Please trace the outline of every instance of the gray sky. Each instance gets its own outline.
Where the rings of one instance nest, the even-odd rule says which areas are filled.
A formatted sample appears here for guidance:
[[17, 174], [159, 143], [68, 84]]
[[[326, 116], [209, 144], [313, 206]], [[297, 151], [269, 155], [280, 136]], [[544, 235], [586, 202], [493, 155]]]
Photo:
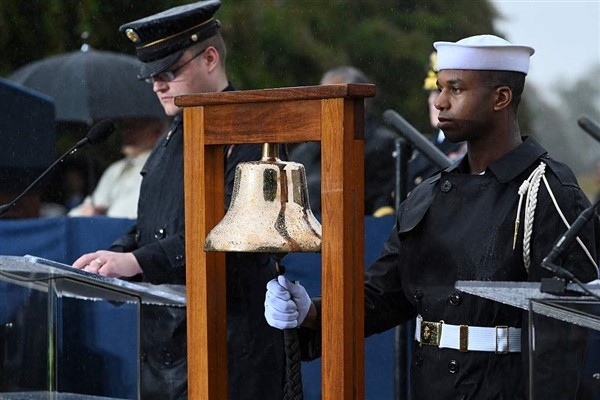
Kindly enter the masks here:
[[[538, 88], [559, 83], [563, 80], [571, 82], [582, 77], [595, 63], [600, 65], [600, 0], [491, 0], [505, 18], [497, 23], [497, 30], [504, 33], [506, 39], [513, 43], [529, 45], [537, 50], [532, 57], [528, 80]], [[595, 75], [592, 79], [599, 79]]]

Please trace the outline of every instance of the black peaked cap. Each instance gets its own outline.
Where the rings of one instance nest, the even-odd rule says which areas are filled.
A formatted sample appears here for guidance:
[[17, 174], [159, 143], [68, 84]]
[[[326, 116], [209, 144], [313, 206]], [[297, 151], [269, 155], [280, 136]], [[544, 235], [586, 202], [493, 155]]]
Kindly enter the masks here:
[[220, 27], [219, 21], [212, 18], [221, 5], [220, 0], [208, 0], [172, 8], [167, 10], [120, 26], [119, 31], [127, 37], [135, 46], [137, 56], [142, 63], [138, 76], [139, 79], [146, 79], [157, 75], [175, 64], [187, 47], [207, 39], [215, 35]]

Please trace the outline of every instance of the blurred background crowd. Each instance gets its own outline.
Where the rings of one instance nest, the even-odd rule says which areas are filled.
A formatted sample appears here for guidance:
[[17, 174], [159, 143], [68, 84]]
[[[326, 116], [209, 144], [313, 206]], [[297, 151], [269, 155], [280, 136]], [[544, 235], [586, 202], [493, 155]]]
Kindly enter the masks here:
[[[117, 121], [117, 133], [104, 144], [70, 155], [39, 185], [40, 205], [33, 201], [31, 208], [39, 209], [42, 216], [63, 215], [90, 215], [99, 214], [135, 218], [131, 211], [110, 213], [101, 199], [111, 197], [110, 188], [98, 189], [102, 174], [120, 160], [120, 168], [131, 164], [132, 154], [125, 151], [131, 126], [153, 122], [164, 127], [163, 112], [149, 85], [136, 80], [130, 45], [118, 35], [119, 24], [189, 1], [144, 0], [122, 1], [81, 0], [76, 2], [3, 2], [0, 6], [0, 82], [6, 90], [24, 87], [35, 90], [31, 95], [53, 104], [54, 118], [38, 118], [30, 105], [3, 107], [12, 113], [0, 126], [2, 145], [14, 145], [17, 152], [32, 152], [46, 159], [45, 166], [83, 137], [93, 124], [106, 117]], [[483, 0], [474, 7], [472, 0], [458, 0], [451, 3], [435, 0], [409, 1], [376, 0], [362, 1], [333, 0], [325, 2], [273, 0], [225, 0], [221, 8], [222, 31], [229, 45], [228, 74], [239, 90], [295, 86], [318, 85], [325, 72], [340, 66], [354, 66], [377, 85], [377, 96], [369, 102], [370, 112], [379, 117], [385, 109], [394, 109], [426, 136], [433, 138], [438, 133], [431, 126], [427, 103], [428, 91], [423, 90], [423, 79], [430, 67], [431, 43], [442, 38], [449, 41], [484, 32], [512, 38], [510, 33], [502, 30], [508, 16], [502, 13], [499, 1]], [[577, 116], [586, 115], [594, 121], [600, 121], [600, 81], [596, 78], [600, 72], [599, 60], [583, 73], [540, 86], [529, 80], [520, 114], [522, 132], [533, 135], [558, 159], [567, 163], [575, 172], [585, 192], [593, 199], [600, 187], [599, 144], [577, 127]], [[21, 174], [15, 174], [14, 155], [0, 152], [0, 198], [4, 204], [27, 186], [43, 169], [38, 165]], [[28, 120], [36, 135], [51, 135], [52, 140], [21, 142], [25, 132], [14, 131], [19, 121]], [[36, 214], [25, 210], [25, 205], [12, 211], [12, 217], [27, 217]], [[598, 25], [588, 27], [590, 35], [600, 39], [600, 29]], [[560, 35], [560, 27], [548, 27], [552, 34]], [[535, 46], [538, 54], [554, 50]], [[1, 96], [3, 104], [11, 102], [12, 96]], [[122, 174], [113, 167], [113, 180]], [[597, 49], [580, 49], [597, 53], [600, 46], [596, 40]], [[566, 64], [577, 61], [565, 59]]]

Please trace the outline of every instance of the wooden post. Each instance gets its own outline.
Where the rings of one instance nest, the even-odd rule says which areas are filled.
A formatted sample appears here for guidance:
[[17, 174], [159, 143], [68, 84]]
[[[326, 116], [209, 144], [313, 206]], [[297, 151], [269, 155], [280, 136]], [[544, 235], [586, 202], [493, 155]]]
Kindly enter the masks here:
[[322, 276], [323, 320], [322, 387], [323, 397], [329, 399], [363, 399], [364, 395], [363, 309], [364, 151], [363, 135], [364, 98], [375, 96], [375, 86], [366, 84], [333, 85], [185, 95], [176, 98], [175, 103], [184, 108], [184, 149], [186, 232], [189, 397], [193, 399], [227, 399], [225, 261], [224, 253], [208, 253], [203, 251], [204, 239], [224, 215], [223, 145], [245, 143], [288, 143], [320, 140], [322, 151]]

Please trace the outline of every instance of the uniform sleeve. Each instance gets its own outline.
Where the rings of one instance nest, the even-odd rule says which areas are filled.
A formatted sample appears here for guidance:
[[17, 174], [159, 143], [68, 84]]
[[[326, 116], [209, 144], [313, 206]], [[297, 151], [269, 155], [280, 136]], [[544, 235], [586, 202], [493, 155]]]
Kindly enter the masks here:
[[137, 226], [135, 225], [129, 229], [127, 233], [120, 237], [111, 244], [109, 250], [117, 252], [129, 252], [133, 250], [137, 247], [136, 234], [137, 230]]
[[368, 269], [365, 278], [365, 337], [375, 333], [379, 333], [387, 330], [416, 316], [415, 309], [405, 297], [400, 279], [399, 262], [400, 240], [396, 223], [380, 255]]
[[[365, 337], [385, 331], [415, 316], [415, 311], [411, 304], [406, 300], [397, 277], [397, 270], [399, 242], [396, 228], [394, 228], [390, 237], [385, 244], [382, 252], [378, 259], [367, 270], [365, 278]], [[321, 298], [314, 298], [312, 302], [316, 305], [318, 326], [314, 329], [299, 328], [299, 338], [301, 345], [302, 360], [307, 361], [321, 357]]]
[[185, 235], [183, 232], [178, 234], [173, 235], [154, 243], [148, 244], [133, 251], [133, 253], [141, 267], [146, 281], [155, 284], [161, 284], [165, 283], [176, 284], [185, 284]]

